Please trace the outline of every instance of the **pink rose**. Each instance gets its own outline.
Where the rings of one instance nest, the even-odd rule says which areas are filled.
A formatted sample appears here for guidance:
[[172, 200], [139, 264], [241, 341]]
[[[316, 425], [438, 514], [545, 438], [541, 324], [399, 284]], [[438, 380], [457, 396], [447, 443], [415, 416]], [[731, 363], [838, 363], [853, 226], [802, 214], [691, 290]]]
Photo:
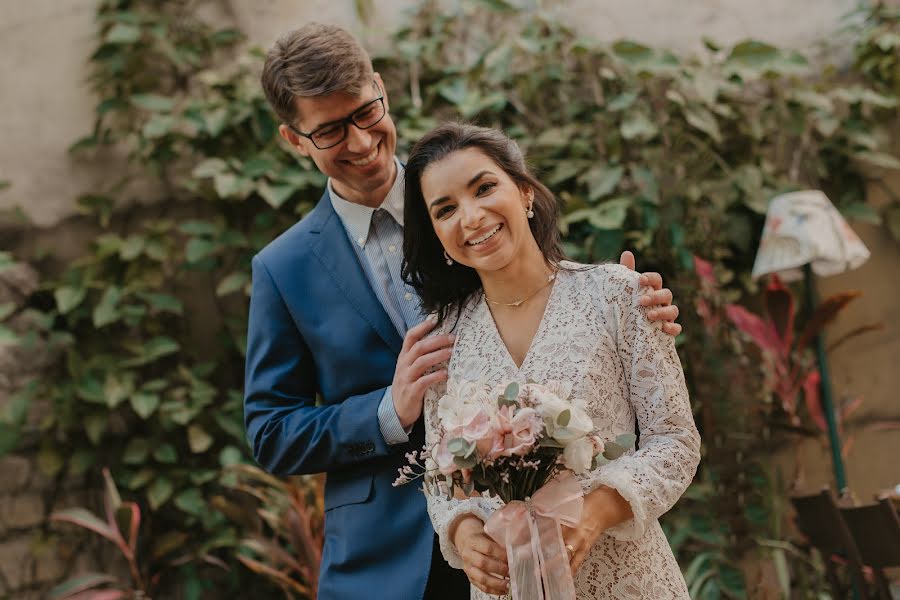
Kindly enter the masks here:
[[505, 456], [524, 456], [532, 450], [543, 428], [543, 422], [539, 414], [533, 408], [517, 408], [506, 405], [499, 409], [495, 425], [495, 435], [502, 437], [502, 449], [498, 455]]

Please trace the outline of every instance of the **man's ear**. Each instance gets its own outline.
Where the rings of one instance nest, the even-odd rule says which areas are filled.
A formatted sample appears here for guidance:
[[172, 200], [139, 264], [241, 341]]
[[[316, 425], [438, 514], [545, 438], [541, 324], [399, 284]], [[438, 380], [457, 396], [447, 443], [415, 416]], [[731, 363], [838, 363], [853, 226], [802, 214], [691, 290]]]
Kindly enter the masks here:
[[307, 140], [296, 134], [291, 128], [284, 124], [279, 125], [279, 133], [283, 139], [284, 139], [299, 153], [303, 156], [308, 157], [310, 153], [306, 143]]
[[374, 76], [375, 80], [381, 90], [384, 97], [383, 99], [385, 107], [385, 111], [389, 111], [389, 103], [387, 91], [382, 79], [379, 73], [375, 71]]

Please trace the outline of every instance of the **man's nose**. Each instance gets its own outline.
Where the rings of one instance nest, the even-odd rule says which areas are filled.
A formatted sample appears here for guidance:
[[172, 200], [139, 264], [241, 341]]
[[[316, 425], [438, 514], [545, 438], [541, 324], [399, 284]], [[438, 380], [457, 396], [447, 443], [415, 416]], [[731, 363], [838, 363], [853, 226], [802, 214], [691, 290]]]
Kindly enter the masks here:
[[367, 130], [363, 130], [351, 124], [347, 124], [348, 131], [347, 132], [346, 146], [349, 151], [356, 153], [367, 153], [371, 150], [372, 134]]

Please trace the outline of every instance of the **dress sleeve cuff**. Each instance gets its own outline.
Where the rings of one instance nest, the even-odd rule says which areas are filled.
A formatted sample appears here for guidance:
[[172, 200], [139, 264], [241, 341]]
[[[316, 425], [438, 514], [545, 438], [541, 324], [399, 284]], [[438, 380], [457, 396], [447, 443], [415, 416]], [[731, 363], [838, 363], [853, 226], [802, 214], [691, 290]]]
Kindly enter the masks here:
[[457, 569], [463, 569], [463, 562], [455, 547], [449, 538], [450, 525], [459, 517], [466, 514], [472, 514], [485, 522], [499, 506], [498, 502], [489, 498], [477, 497], [460, 500], [454, 499], [447, 502], [446, 510], [440, 513], [440, 522], [432, 522], [438, 535], [443, 556], [450, 566]]
[[632, 518], [606, 530], [605, 533], [617, 540], [624, 541], [636, 541], [645, 534], [648, 516], [638, 488], [634, 483], [632, 473], [626, 468], [622, 468], [630, 457], [621, 457], [612, 463], [601, 468], [598, 474], [583, 482], [584, 491], [585, 495], [603, 485], [614, 489], [628, 502], [633, 514]]
[[394, 407], [392, 396], [392, 387], [388, 386], [385, 390], [384, 394], [378, 408], [377, 414], [382, 435], [386, 443], [390, 446], [406, 443], [409, 441], [408, 432], [404, 430]]

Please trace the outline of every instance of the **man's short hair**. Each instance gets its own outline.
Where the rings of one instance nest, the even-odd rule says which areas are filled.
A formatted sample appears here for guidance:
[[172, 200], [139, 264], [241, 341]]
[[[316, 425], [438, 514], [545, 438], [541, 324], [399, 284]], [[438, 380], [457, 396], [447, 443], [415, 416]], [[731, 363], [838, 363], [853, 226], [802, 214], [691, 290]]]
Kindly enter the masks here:
[[359, 95], [373, 81], [373, 70], [368, 53], [349, 32], [337, 26], [314, 23], [309, 23], [280, 37], [267, 54], [261, 77], [261, 83], [269, 103], [283, 123], [294, 126], [299, 118], [295, 97], [325, 96], [338, 92], [344, 92], [354, 96]]

